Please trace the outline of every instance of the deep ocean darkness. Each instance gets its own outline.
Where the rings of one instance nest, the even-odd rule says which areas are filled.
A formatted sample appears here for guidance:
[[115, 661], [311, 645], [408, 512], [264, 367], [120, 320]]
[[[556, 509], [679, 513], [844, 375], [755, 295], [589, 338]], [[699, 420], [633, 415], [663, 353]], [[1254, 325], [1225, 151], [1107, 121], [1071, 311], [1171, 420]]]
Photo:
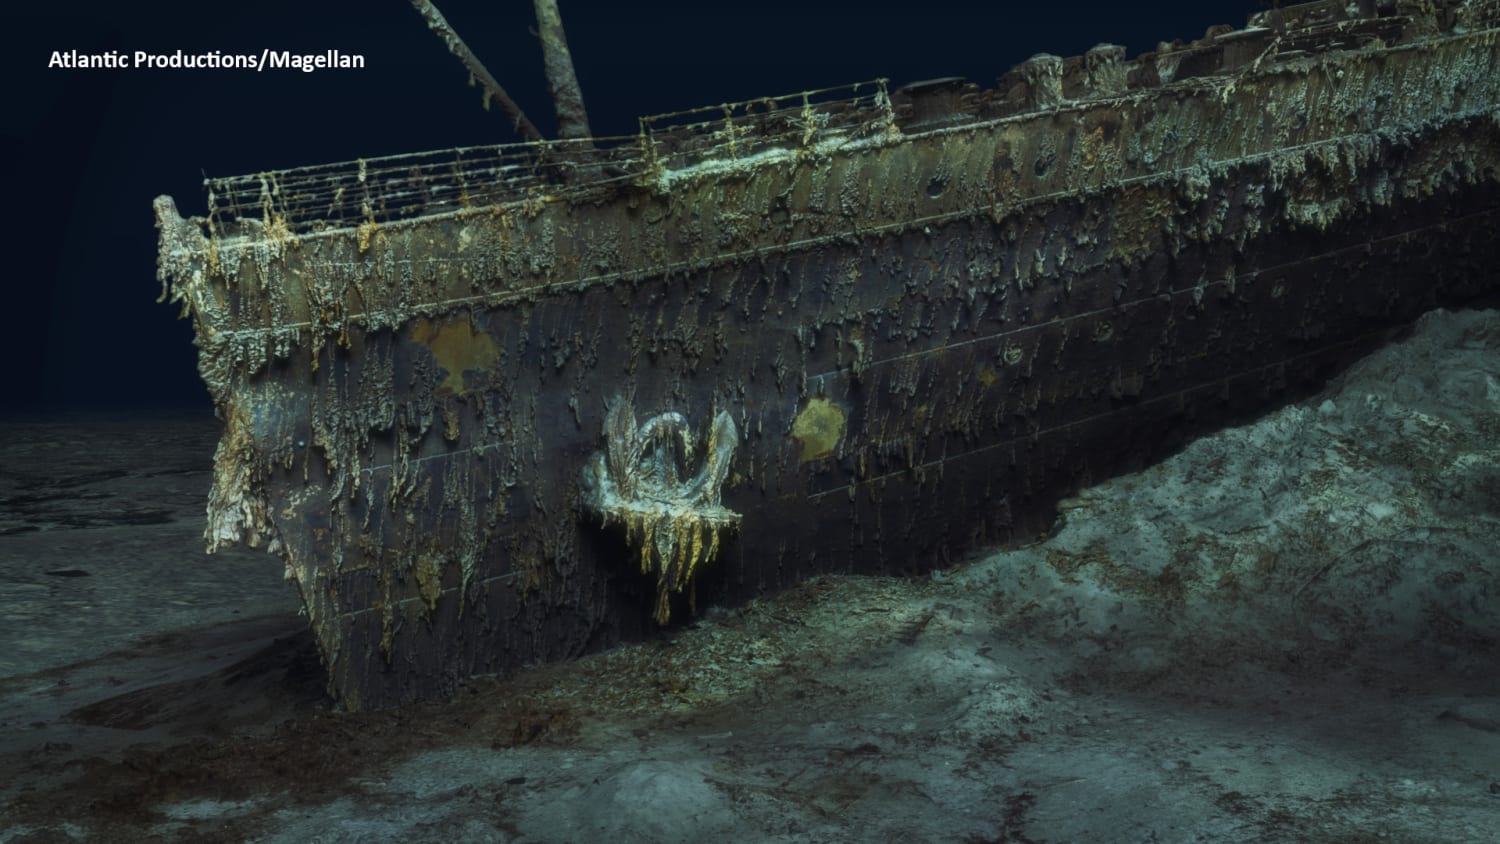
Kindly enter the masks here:
[[[170, 193], [184, 215], [204, 213], [202, 179], [363, 157], [515, 140], [499, 112], [484, 112], [464, 70], [404, 0], [329, 0], [224, 4], [164, 0], [150, 3], [10, 4], [0, 13], [7, 100], [3, 108], [3, 155], [9, 211], [5, 232], [4, 330], [0, 335], [6, 369], [0, 412], [125, 409], [182, 405], [207, 408], [208, 396], [196, 374], [190, 326], [157, 299], [152, 197]], [[735, 5], [677, 0], [561, 0], [560, 4], [595, 135], [634, 133], [637, 116], [885, 77], [894, 85], [956, 74], [990, 87], [1001, 72], [1038, 51], [1073, 56], [1100, 42], [1124, 43], [1131, 55], [1154, 48], [1159, 40], [1196, 38], [1215, 22], [1242, 25], [1259, 0], [1221, 3], [1175, 0], [1152, 3], [981, 4], [963, 0], [916, 3], [890, 0], [771, 0]], [[437, 6], [544, 133], [553, 124], [529, 2], [442, 0]], [[366, 56], [365, 70], [296, 71], [97, 69], [48, 68], [54, 50], [259, 53], [264, 48], [314, 54], [333, 49]]]

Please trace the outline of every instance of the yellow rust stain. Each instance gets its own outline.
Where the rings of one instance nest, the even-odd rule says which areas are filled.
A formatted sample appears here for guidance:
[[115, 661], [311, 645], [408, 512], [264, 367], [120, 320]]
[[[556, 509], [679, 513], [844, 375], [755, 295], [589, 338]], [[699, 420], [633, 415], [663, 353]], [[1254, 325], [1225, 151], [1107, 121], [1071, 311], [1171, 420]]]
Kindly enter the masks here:
[[1152, 187], [1132, 187], [1123, 193], [1113, 215], [1115, 221], [1114, 238], [1108, 257], [1130, 263], [1139, 260], [1152, 253], [1173, 211], [1174, 199], [1166, 190]]
[[361, 254], [367, 252], [370, 248], [374, 237], [378, 228], [376, 223], [372, 220], [367, 220], [359, 225], [356, 230], [358, 249]]
[[445, 378], [434, 390], [434, 395], [439, 398], [466, 394], [473, 391], [465, 387], [464, 374], [471, 371], [487, 373], [499, 365], [499, 351], [492, 337], [482, 332], [475, 332], [466, 319], [436, 322], [421, 318], [415, 321], [412, 334], [414, 340], [427, 346], [432, 352], [438, 364], [445, 372]]
[[443, 559], [439, 556], [428, 554], [422, 554], [417, 558], [414, 572], [419, 594], [429, 612], [434, 611], [442, 590]]
[[802, 462], [822, 459], [831, 456], [845, 431], [846, 415], [844, 410], [825, 397], [818, 397], [810, 400], [794, 421], [791, 436], [797, 441]]

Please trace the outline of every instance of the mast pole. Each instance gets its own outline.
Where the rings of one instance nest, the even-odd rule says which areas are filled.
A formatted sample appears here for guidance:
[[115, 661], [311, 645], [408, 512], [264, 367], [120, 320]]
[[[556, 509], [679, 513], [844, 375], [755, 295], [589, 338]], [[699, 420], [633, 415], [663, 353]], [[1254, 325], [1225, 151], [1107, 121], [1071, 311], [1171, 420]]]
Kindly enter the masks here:
[[[512, 120], [512, 128], [528, 141], [542, 141], [546, 139], [472, 52], [430, 0], [410, 0], [412, 7], [423, 17], [429, 28], [443, 40], [450, 52], [462, 62], [471, 74], [471, 80], [477, 80], [485, 91], [484, 104], [487, 109], [491, 100], [496, 101]], [[549, 61], [548, 69], [550, 74], [551, 66]], [[578, 105], [581, 109], [581, 97]]]
[[544, 56], [545, 69], [556, 109], [558, 136], [562, 139], [576, 139], [589, 138], [592, 134], [556, 0], [534, 0], [535, 10]]

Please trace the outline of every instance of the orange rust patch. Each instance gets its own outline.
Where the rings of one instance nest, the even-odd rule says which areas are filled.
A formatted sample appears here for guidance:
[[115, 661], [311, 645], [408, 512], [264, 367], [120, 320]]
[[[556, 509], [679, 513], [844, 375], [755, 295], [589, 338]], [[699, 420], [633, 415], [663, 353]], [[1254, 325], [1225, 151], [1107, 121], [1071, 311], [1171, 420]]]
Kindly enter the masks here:
[[415, 322], [412, 332], [412, 339], [427, 346], [432, 352], [438, 364], [445, 372], [445, 379], [434, 388], [434, 396], [441, 398], [466, 394], [473, 391], [465, 386], [465, 372], [487, 373], [499, 365], [499, 352], [492, 337], [482, 332], [475, 332], [466, 319], [436, 323], [420, 317]]

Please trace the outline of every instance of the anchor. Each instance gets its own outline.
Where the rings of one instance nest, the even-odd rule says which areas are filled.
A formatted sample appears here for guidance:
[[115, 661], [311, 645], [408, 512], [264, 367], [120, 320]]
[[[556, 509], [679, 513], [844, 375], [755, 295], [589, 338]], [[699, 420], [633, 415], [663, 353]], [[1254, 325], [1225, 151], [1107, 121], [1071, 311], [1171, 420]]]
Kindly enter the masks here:
[[[587, 509], [603, 517], [604, 525], [623, 524], [627, 542], [639, 549], [642, 574], [656, 573], [658, 585], [655, 619], [664, 625], [670, 618], [670, 595], [689, 587], [698, 568], [716, 558], [722, 534], [737, 529], [741, 516], [721, 505], [721, 489], [738, 441], [738, 431], [729, 413], [721, 410], [715, 415], [699, 459], [688, 420], [678, 412], [663, 412], [638, 425], [629, 400], [615, 399], [605, 418], [606, 448], [593, 456], [583, 469], [583, 500]], [[701, 462], [696, 475], [689, 476], [689, 467], [696, 458]]]

